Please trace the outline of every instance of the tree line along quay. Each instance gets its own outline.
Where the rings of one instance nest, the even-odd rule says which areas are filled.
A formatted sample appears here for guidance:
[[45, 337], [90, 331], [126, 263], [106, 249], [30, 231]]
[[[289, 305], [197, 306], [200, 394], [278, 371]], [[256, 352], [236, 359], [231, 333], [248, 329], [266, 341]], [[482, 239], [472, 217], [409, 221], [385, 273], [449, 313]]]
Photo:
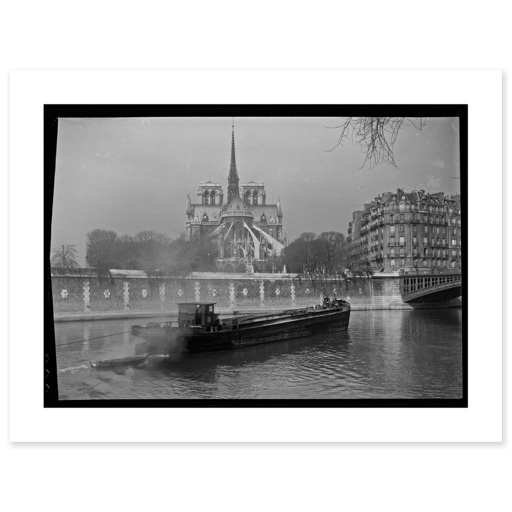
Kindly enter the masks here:
[[[159, 271], [167, 273], [200, 271], [198, 272], [218, 271], [217, 262], [219, 254], [218, 246], [211, 239], [197, 238], [187, 241], [183, 235], [174, 240], [161, 233], [150, 231], [143, 231], [133, 236], [127, 235], [118, 236], [113, 230], [96, 229], [87, 234], [87, 246], [86, 261], [89, 268], [107, 269], [111, 268], [132, 270]], [[278, 272], [286, 269], [294, 273], [320, 274], [331, 275], [340, 274], [345, 271], [348, 261], [348, 247], [345, 235], [339, 232], [329, 231], [318, 235], [311, 232], [304, 233], [285, 247], [279, 256], [273, 254], [265, 262], [253, 262], [253, 270], [257, 272]], [[62, 248], [55, 248], [52, 257], [52, 266], [62, 268], [77, 268], [76, 251], [69, 245]]]

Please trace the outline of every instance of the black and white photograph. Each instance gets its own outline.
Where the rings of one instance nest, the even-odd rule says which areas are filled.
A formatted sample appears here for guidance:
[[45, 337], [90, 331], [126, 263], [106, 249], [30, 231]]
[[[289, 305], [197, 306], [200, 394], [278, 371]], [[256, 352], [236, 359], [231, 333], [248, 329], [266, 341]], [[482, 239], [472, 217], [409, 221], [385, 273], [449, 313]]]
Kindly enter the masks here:
[[465, 259], [468, 105], [193, 105], [129, 106], [45, 105], [45, 406], [280, 407], [467, 407], [467, 287]]

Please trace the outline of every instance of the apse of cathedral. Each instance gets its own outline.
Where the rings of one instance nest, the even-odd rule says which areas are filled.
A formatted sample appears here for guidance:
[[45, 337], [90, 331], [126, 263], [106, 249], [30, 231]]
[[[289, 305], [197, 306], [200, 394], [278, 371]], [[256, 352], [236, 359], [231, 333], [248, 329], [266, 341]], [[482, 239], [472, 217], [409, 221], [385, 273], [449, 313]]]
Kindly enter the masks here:
[[227, 199], [225, 196], [221, 184], [209, 182], [201, 183], [197, 192], [200, 202], [192, 203], [190, 197], [187, 197], [186, 216], [186, 235], [188, 240], [199, 237], [209, 237], [217, 243], [219, 250], [218, 269], [222, 271], [241, 272], [252, 272], [256, 268], [260, 268], [265, 261], [274, 256], [279, 256], [284, 247], [283, 226], [282, 222], [283, 216], [279, 199], [277, 204], [267, 204], [264, 184], [252, 182], [240, 184], [236, 164], [234, 124], [232, 130], [231, 161], [228, 178]]

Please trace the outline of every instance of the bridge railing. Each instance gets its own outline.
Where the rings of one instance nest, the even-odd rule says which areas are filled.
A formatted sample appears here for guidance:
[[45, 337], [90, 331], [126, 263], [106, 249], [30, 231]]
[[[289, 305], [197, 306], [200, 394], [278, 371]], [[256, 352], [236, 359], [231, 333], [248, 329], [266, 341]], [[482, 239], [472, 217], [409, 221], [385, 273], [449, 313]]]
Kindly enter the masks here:
[[414, 276], [437, 275], [461, 275], [461, 269], [448, 269], [440, 268], [438, 269], [425, 269], [411, 270], [399, 269], [399, 276]]
[[402, 295], [407, 294], [421, 290], [437, 288], [436, 287], [449, 285], [461, 282], [461, 274], [432, 275], [418, 275], [403, 277], [400, 281], [400, 288]]

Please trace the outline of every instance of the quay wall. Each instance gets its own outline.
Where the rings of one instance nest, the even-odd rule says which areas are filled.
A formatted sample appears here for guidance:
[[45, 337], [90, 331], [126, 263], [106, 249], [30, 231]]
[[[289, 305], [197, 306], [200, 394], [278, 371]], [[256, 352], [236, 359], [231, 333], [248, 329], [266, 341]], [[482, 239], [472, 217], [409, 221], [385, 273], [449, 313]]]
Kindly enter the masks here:
[[184, 276], [151, 276], [142, 271], [80, 269], [76, 270], [51, 269], [51, 296], [53, 303], [54, 314], [68, 313], [130, 311], [168, 311], [176, 309], [176, 302], [196, 301], [215, 301], [218, 308], [227, 308], [232, 310], [301, 307], [319, 304], [325, 294], [331, 298], [335, 295], [350, 302], [354, 310], [399, 309], [413, 309], [410, 305], [404, 303], [401, 296], [398, 276], [341, 278], [320, 276], [305, 277], [293, 274], [252, 274], [194, 273]]

